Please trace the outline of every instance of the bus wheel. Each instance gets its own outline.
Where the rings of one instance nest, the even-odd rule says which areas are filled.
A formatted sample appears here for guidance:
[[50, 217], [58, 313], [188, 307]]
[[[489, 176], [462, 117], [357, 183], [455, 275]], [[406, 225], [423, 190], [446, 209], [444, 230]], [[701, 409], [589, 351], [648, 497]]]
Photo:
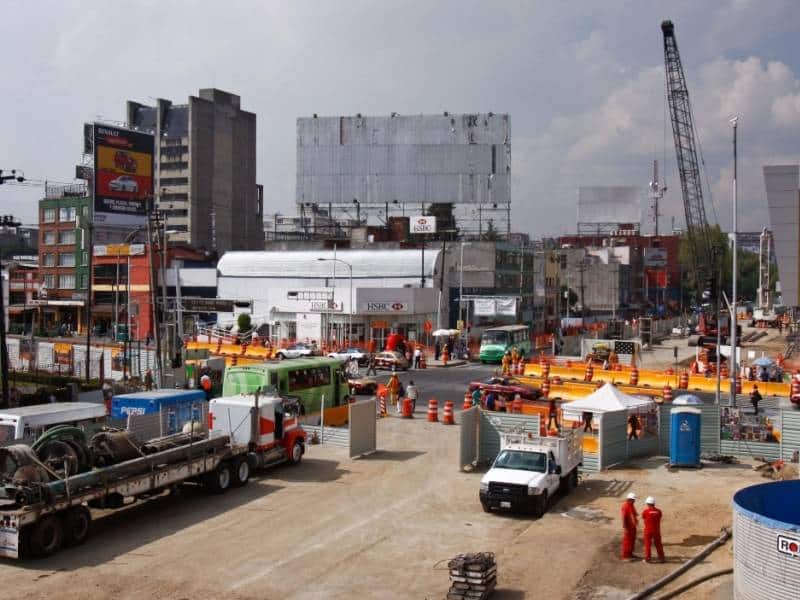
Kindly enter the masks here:
[[47, 515], [34, 525], [30, 538], [30, 547], [33, 555], [40, 558], [50, 556], [57, 552], [61, 546], [63, 538], [63, 529], [61, 519], [55, 515]]
[[85, 506], [79, 505], [70, 508], [66, 510], [63, 516], [64, 546], [77, 546], [83, 544], [89, 536], [91, 517], [90, 511]]

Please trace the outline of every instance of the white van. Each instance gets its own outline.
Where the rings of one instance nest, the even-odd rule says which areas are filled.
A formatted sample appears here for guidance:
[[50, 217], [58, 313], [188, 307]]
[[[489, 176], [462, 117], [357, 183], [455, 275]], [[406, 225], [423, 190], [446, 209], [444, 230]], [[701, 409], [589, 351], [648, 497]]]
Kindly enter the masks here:
[[63, 403], [51, 403], [0, 410], [0, 444], [5, 444], [23, 438], [37, 437], [46, 430], [56, 425], [67, 424], [80, 426], [99, 421], [106, 417], [106, 410], [104, 404], [100, 403], [80, 402], [65, 402]]

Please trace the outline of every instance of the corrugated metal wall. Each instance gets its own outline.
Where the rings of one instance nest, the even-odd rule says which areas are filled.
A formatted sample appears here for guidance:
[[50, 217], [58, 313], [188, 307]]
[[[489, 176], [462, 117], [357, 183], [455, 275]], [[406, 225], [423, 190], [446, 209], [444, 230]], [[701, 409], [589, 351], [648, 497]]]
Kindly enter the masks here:
[[531, 432], [538, 436], [540, 429], [539, 415], [523, 415], [503, 413], [489, 413], [481, 410], [478, 428], [479, 433], [478, 450], [478, 464], [490, 464], [500, 451], [500, 432], [518, 429], [524, 432]]
[[600, 430], [600, 443], [601, 447], [600, 454], [600, 469], [604, 469], [616, 464], [624, 462], [627, 457], [627, 411], [603, 413], [601, 417]]
[[794, 452], [800, 450], [800, 411], [787, 409], [782, 412], [781, 449], [783, 460], [791, 460]]
[[350, 458], [353, 458], [371, 453], [376, 450], [376, 399], [368, 399], [349, 404], [348, 416], [349, 430], [349, 448]]
[[463, 470], [465, 467], [475, 465], [478, 461], [478, 422], [480, 411], [479, 406], [475, 406], [460, 413], [460, 433], [459, 456], [459, 470]]
[[795, 532], [771, 528], [757, 522], [740, 510], [734, 504], [733, 527], [734, 579], [733, 583], [734, 598], [738, 600], [795, 600], [800, 594], [800, 562], [797, 558], [778, 552], [776, 548], [778, 535], [784, 533], [793, 539], [800, 539], [800, 535]]

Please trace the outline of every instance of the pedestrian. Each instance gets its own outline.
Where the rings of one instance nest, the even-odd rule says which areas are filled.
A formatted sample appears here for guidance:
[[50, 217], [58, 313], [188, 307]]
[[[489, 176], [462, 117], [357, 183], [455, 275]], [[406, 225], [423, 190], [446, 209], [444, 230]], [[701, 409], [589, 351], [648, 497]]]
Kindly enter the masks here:
[[758, 405], [762, 398], [757, 385], [754, 385], [752, 391], [750, 395], [750, 401], [753, 407], [755, 416], [759, 414]]
[[548, 418], [547, 431], [551, 430], [554, 423], [554, 425], [556, 430], [560, 431], [560, 427], [558, 422], [557, 413], [557, 405], [555, 397], [550, 397], [548, 405]]
[[419, 369], [420, 367], [421, 362], [422, 352], [419, 346], [416, 346], [414, 352], [414, 364], [413, 368], [415, 369]]
[[621, 559], [629, 561], [633, 560], [633, 552], [635, 544], [638, 519], [638, 514], [634, 505], [636, 500], [636, 493], [630, 492], [627, 497], [621, 508], [621, 515], [623, 530], [623, 534], [621, 555]]
[[406, 397], [411, 400], [412, 408], [412, 413], [415, 412], [416, 407], [416, 403], [419, 395], [419, 391], [413, 380], [411, 380], [406, 390]]
[[147, 391], [149, 391], [153, 389], [153, 374], [151, 369], [147, 369], [146, 373], [145, 374], [145, 387]]
[[481, 401], [481, 392], [480, 388], [475, 388], [472, 393], [471, 395], [473, 406], [475, 406], [480, 405]]
[[584, 411], [582, 414], [582, 419], [584, 427], [583, 430], [585, 432], [592, 433], [592, 425], [593, 413], [589, 411]]
[[372, 375], [375, 376], [377, 375], [376, 368], [376, 360], [374, 354], [370, 354], [368, 361], [368, 365], [366, 373], [366, 376]]
[[200, 384], [201, 388], [205, 393], [207, 401], [211, 399], [212, 387], [212, 381], [208, 373], [204, 373], [200, 379]]
[[640, 427], [639, 419], [635, 413], [631, 413], [627, 421], [629, 428], [628, 436], [628, 440], [638, 440]]
[[651, 562], [651, 544], [654, 544], [659, 558], [659, 562], [665, 562], [665, 557], [661, 537], [661, 532], [660, 528], [662, 516], [662, 512], [655, 505], [654, 497], [650, 496], [646, 498], [646, 508], [642, 511], [643, 527], [644, 555], [644, 562]]
[[489, 391], [486, 396], [486, 409], [490, 411], [494, 411], [496, 406], [495, 401], [495, 395], [493, 391]]
[[399, 413], [399, 408], [398, 404], [399, 398], [400, 384], [399, 379], [397, 374], [393, 368], [392, 374], [388, 382], [387, 387], [389, 391], [390, 399], [390, 403], [394, 405]]
[[496, 410], [499, 412], [507, 412], [507, 403], [506, 398], [504, 394], [499, 394], [496, 405]]

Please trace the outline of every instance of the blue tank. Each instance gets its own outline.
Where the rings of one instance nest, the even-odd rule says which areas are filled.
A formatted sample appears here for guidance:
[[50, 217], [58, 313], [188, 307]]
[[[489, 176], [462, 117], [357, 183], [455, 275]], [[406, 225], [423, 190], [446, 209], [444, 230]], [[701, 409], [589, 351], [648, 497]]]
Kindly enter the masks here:
[[685, 467], [700, 467], [701, 409], [691, 406], [676, 406], [670, 410], [671, 423], [670, 434], [670, 466]]

